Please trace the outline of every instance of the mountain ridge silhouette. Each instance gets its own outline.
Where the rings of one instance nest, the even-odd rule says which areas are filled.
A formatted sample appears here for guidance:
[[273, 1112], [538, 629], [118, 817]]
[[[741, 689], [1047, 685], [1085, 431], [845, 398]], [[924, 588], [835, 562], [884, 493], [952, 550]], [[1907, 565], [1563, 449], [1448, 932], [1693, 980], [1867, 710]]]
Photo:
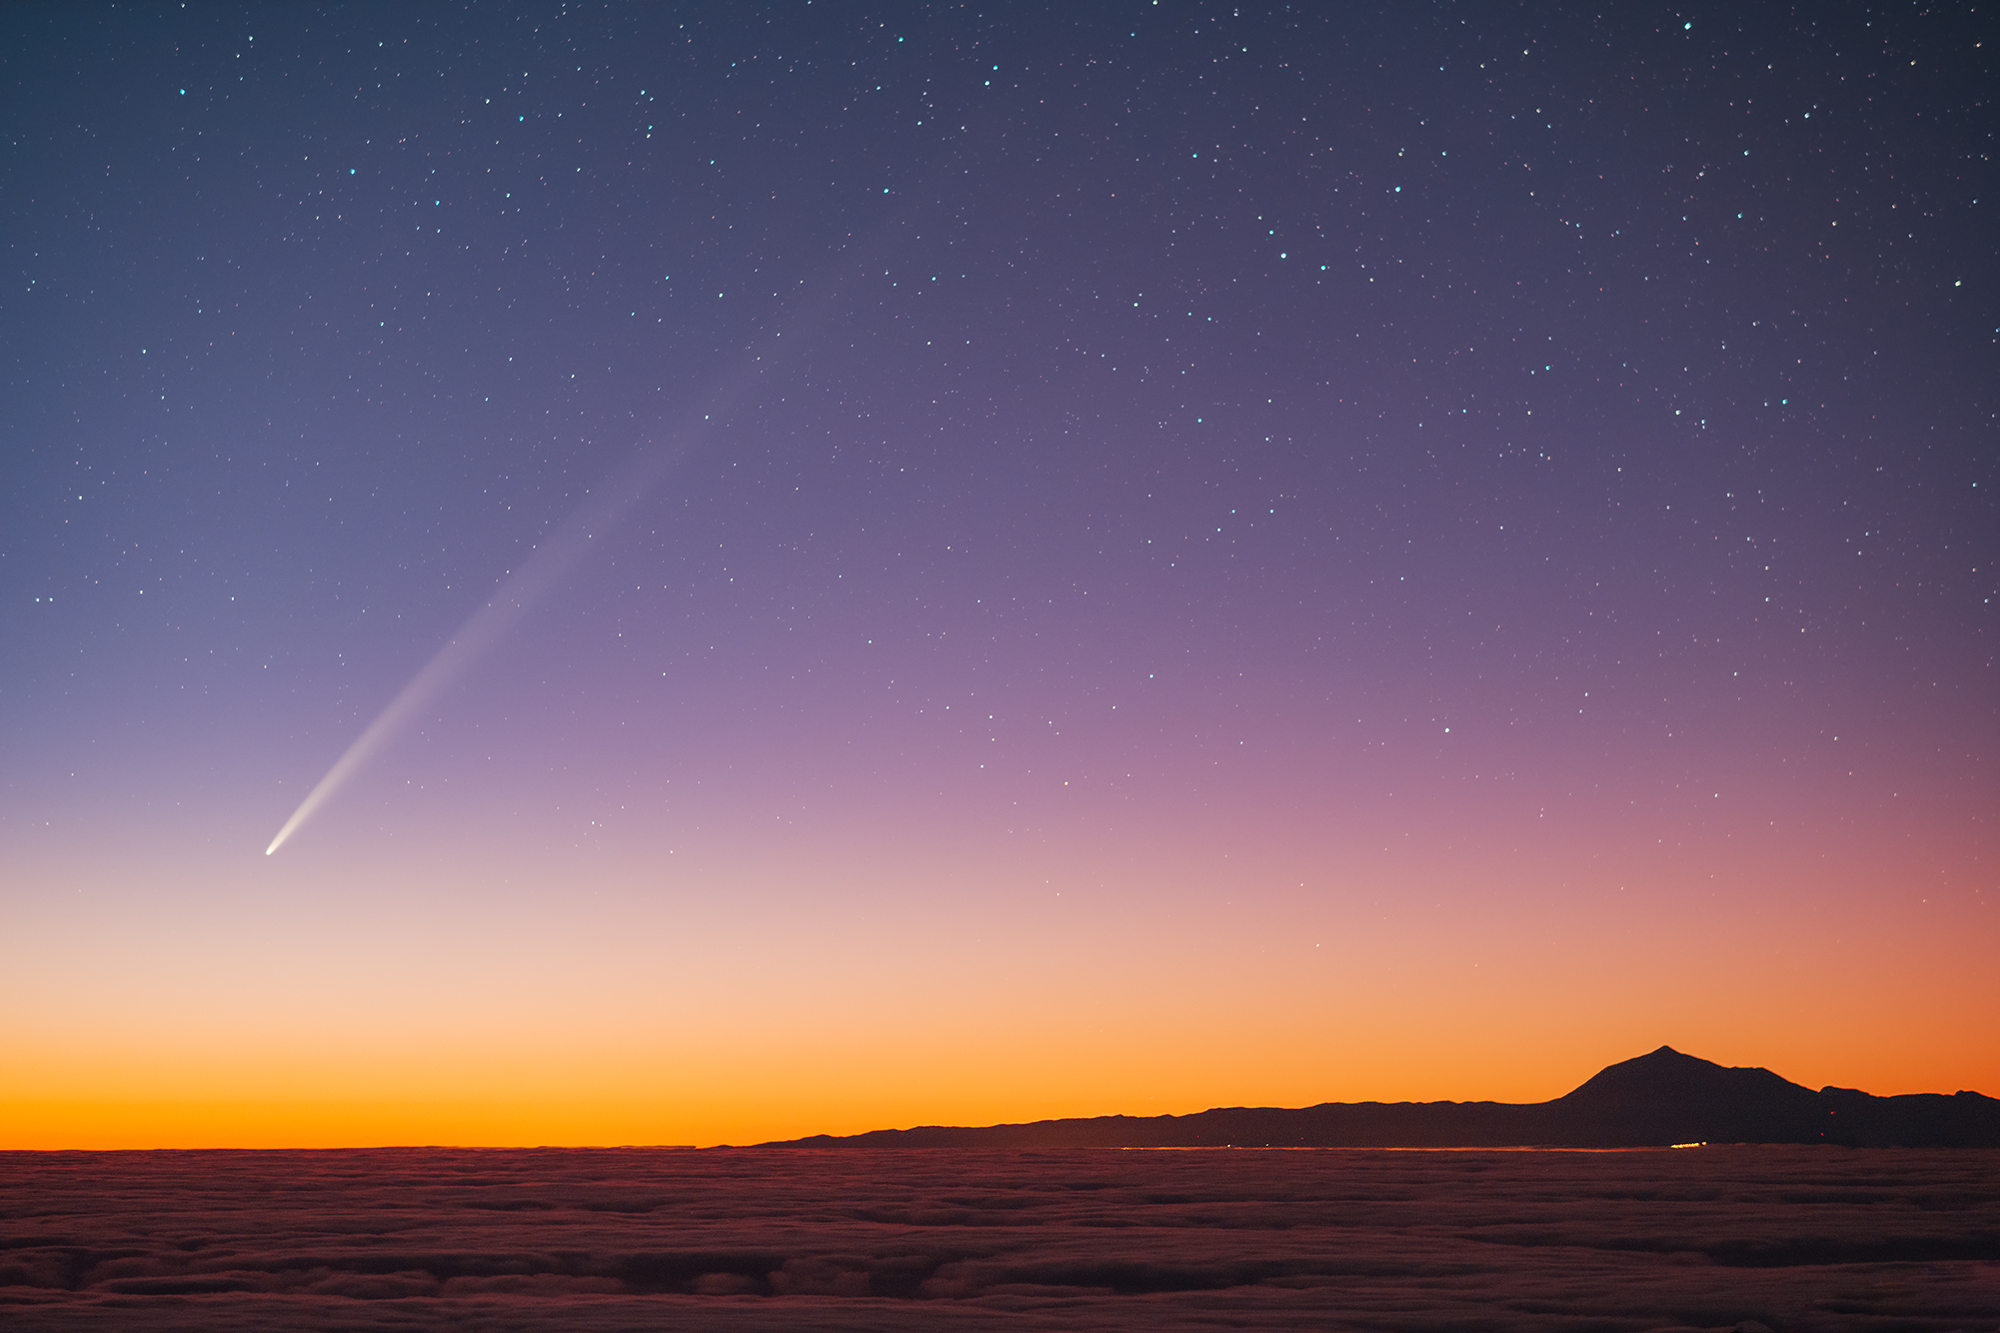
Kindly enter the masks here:
[[1310, 1147], [1442, 1148], [1496, 1147], [1635, 1148], [1700, 1143], [1826, 1144], [1853, 1147], [2000, 1147], [2000, 1101], [1971, 1091], [1880, 1096], [1833, 1086], [1814, 1091], [1761, 1067], [1724, 1067], [1663, 1045], [1650, 1053], [1608, 1066], [1563, 1096], [1541, 1103], [1462, 1102], [1327, 1103], [1301, 1108], [1218, 1108], [1186, 1115], [1081, 1117], [979, 1127], [930, 1126], [877, 1130], [849, 1136], [820, 1135], [766, 1145], [833, 1148]]

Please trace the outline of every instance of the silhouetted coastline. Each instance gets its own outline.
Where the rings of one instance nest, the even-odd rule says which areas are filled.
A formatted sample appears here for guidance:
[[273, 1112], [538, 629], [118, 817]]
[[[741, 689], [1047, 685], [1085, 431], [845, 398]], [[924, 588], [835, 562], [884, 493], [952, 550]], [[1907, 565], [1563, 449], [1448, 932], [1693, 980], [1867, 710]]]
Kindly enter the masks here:
[[1640, 1148], [1694, 1144], [1820, 1144], [1854, 1147], [2000, 1147], [2000, 1101], [1976, 1092], [1885, 1096], [1830, 1086], [1815, 1092], [1765, 1069], [1721, 1066], [1662, 1046], [1649, 1054], [1609, 1066], [1560, 1099], [1528, 1104], [1489, 1102], [1328, 1103], [1304, 1108], [1219, 1108], [1189, 1115], [1089, 1117], [978, 1127], [929, 1126], [842, 1136], [820, 1135], [770, 1146], [855, 1148], [1132, 1148], [1257, 1147], [1342, 1148]]

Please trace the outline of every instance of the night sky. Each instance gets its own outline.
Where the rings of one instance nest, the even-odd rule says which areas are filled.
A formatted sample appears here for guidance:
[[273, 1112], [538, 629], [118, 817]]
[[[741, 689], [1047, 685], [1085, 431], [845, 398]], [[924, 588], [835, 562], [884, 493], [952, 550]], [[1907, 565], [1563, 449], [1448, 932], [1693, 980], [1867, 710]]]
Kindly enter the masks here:
[[[1996, 679], [2000, 458], [1993, 26], [1970, 5], [1684, 7], [783, 4], [8, 7], [0, 20], [0, 1146], [707, 1143], [907, 1125], [1377, 1098], [1545, 1099], [1654, 1046], [1875, 1092], [2000, 1090]], [[369, 740], [271, 856], [265, 849], [364, 732]]]

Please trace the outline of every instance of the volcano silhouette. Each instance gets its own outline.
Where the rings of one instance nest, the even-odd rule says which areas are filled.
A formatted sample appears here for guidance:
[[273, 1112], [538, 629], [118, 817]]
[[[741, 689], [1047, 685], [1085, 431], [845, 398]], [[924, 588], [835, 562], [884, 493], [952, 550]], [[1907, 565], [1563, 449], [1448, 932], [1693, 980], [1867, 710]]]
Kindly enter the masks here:
[[1608, 1066], [1563, 1097], [1534, 1104], [1487, 1102], [1328, 1103], [1304, 1108], [1221, 1108], [1183, 1116], [1074, 1118], [982, 1127], [931, 1126], [788, 1141], [793, 1146], [857, 1148], [1254, 1147], [1511, 1147], [1638, 1148], [1700, 1143], [1765, 1143], [1927, 1147], [2000, 1147], [2000, 1101], [1970, 1091], [1880, 1097], [1836, 1086], [1813, 1091], [1765, 1069], [1721, 1066], [1662, 1046], [1648, 1054]]
[[1695, 1142], [1823, 1142], [1830, 1112], [1823, 1096], [1763, 1068], [1724, 1067], [1662, 1046], [1649, 1054], [1609, 1066], [1566, 1095], [1544, 1105], [1551, 1119], [1563, 1126], [1562, 1141], [1590, 1141], [1593, 1146], [1634, 1146]]

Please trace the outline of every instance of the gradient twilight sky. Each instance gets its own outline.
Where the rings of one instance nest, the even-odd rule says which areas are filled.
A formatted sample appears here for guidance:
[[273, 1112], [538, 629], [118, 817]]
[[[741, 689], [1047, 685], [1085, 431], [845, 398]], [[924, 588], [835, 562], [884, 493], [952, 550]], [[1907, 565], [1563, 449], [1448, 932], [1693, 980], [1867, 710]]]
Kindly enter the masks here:
[[[1973, 6], [1706, 7], [783, 4], [11, 7], [0, 15], [0, 245], [0, 1147], [741, 1141], [899, 1125], [1375, 1098], [1544, 1099], [1659, 1043], [1815, 1085], [2000, 1093], [1995, 644], [2000, 551], [1993, 44]], [[273, 856], [264, 849], [329, 768], [457, 635], [416, 705]]]

